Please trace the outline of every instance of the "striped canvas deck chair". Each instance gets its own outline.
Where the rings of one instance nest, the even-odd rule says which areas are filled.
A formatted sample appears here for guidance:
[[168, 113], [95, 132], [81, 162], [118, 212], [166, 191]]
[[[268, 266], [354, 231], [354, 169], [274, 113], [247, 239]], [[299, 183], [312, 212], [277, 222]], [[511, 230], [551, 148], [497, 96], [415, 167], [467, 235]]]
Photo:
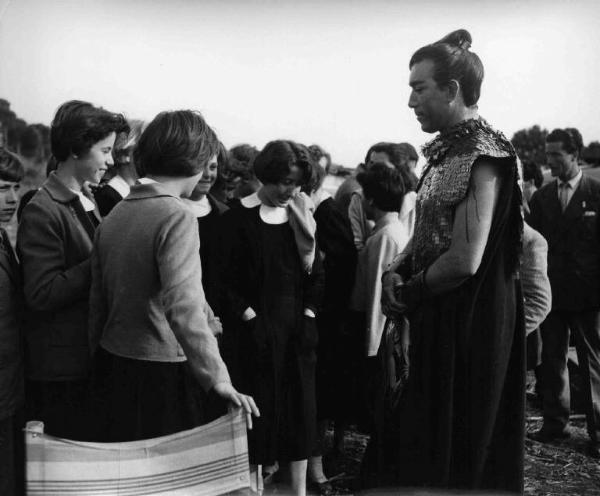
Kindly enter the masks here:
[[171, 435], [147, 440], [119, 443], [99, 443], [79, 442], [53, 437], [43, 433], [43, 422], [28, 422], [25, 430], [26, 448], [26, 486], [28, 495], [61, 496], [66, 495], [105, 495], [134, 496], [151, 495], [158, 496], [240, 494], [262, 493], [258, 470], [251, 474], [249, 467], [245, 415], [239, 410], [234, 410], [209, 424]]

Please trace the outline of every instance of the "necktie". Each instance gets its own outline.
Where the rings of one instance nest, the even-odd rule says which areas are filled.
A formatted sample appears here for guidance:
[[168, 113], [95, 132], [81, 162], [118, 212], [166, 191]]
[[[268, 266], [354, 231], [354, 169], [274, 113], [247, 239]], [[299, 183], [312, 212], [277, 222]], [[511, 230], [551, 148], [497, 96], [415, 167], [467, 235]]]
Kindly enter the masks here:
[[572, 186], [568, 183], [564, 183], [564, 182], [560, 184], [559, 191], [559, 197], [561, 205], [562, 211], [564, 212], [567, 207], [569, 200], [569, 190]]

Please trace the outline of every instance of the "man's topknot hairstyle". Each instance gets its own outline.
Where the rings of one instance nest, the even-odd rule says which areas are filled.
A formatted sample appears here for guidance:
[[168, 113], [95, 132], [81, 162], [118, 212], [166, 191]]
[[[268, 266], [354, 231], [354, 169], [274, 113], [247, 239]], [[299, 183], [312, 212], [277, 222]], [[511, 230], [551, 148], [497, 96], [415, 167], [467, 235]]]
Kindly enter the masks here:
[[409, 68], [416, 64], [425, 60], [431, 60], [434, 65], [434, 71], [433, 78], [440, 87], [444, 87], [454, 80], [459, 82], [464, 101], [467, 106], [476, 105], [480, 97], [481, 87], [484, 76], [484, 67], [479, 57], [469, 50], [472, 43], [472, 38], [468, 30], [460, 29], [452, 32], [440, 40], [420, 48], [412, 56], [409, 63]]

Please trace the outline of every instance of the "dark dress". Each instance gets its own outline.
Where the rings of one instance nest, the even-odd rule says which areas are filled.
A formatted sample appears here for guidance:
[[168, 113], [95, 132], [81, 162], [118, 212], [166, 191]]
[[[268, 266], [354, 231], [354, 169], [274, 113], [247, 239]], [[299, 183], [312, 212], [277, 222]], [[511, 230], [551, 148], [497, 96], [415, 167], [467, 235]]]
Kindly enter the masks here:
[[322, 201], [317, 208], [314, 215], [317, 226], [316, 238], [319, 248], [324, 254], [323, 264], [325, 275], [323, 306], [317, 317], [319, 340], [317, 356], [317, 419], [345, 420], [354, 408], [353, 401], [355, 395], [354, 386], [357, 364], [360, 358], [362, 339], [350, 332], [348, 324], [348, 304], [354, 281], [357, 256], [349, 220], [335, 200], [329, 198]]
[[[251, 463], [264, 464], [307, 459], [313, 449], [316, 432], [315, 381], [316, 347], [318, 338], [315, 320], [304, 315], [304, 308], [318, 309], [321, 297], [322, 273], [318, 256], [310, 276], [303, 271], [292, 231], [288, 222], [281, 224], [267, 224], [260, 217], [260, 206], [249, 208], [242, 206], [230, 210], [223, 216], [225, 236], [224, 261], [224, 285], [227, 309], [224, 313], [224, 355], [234, 383], [240, 391], [252, 395], [261, 412], [249, 434]], [[257, 317], [249, 322], [243, 322], [240, 317], [248, 306], [255, 310]]]
[[222, 215], [230, 208], [210, 195], [206, 195], [211, 206], [211, 210], [209, 214], [203, 217], [197, 217], [200, 239], [200, 252], [202, 272], [202, 283], [207, 301], [217, 316], [220, 316], [220, 277], [218, 264], [220, 263], [220, 235], [222, 220]]
[[515, 154], [510, 143], [483, 120], [473, 120], [461, 124], [448, 135], [438, 139], [435, 148], [426, 149], [430, 167], [425, 171], [419, 191], [415, 231], [413, 273], [425, 269], [446, 249], [451, 238], [452, 218], [455, 206], [466, 196], [473, 164], [480, 156], [497, 165], [503, 180], [482, 262], [475, 275], [457, 288], [425, 301], [410, 317], [410, 369], [406, 393], [393, 415], [387, 431], [385, 466], [377, 465], [374, 446], [369, 445], [363, 468], [363, 480], [370, 485], [396, 485], [497, 490], [519, 493], [523, 492], [525, 376], [525, 333], [522, 297], [517, 272], [522, 223]]

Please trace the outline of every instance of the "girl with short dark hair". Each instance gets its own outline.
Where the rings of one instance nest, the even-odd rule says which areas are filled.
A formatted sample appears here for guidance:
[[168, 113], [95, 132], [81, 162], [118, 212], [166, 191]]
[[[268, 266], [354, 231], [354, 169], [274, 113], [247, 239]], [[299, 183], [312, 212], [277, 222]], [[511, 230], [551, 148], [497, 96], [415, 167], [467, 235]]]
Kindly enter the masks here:
[[257, 177], [263, 184], [257, 193], [241, 199], [241, 206], [232, 209], [224, 215], [224, 287], [227, 304], [224, 338], [231, 352], [229, 362], [242, 391], [252, 394], [260, 404], [262, 415], [249, 437], [251, 464], [270, 465], [279, 462], [290, 462], [292, 487], [295, 494], [305, 494], [307, 461], [314, 446], [316, 421], [315, 402], [315, 371], [317, 336], [315, 317], [320, 306], [323, 278], [315, 237], [315, 226], [310, 200], [299, 188], [310, 180], [313, 163], [307, 148], [294, 142], [281, 140], [268, 143], [255, 159], [254, 168]]
[[87, 419], [85, 407], [87, 396], [87, 380], [90, 362], [87, 336], [88, 326], [88, 295], [90, 284], [90, 257], [94, 232], [101, 219], [88, 186], [99, 183], [107, 168], [113, 165], [112, 152], [116, 132], [124, 123], [124, 117], [88, 103], [74, 100], [64, 103], [57, 111], [50, 130], [52, 153], [56, 160], [56, 170], [50, 173], [44, 184], [23, 209], [17, 236], [17, 248], [22, 265], [26, 308], [25, 337], [26, 341], [27, 412], [28, 418], [43, 421], [48, 434], [73, 439], [84, 439], [87, 434]]

